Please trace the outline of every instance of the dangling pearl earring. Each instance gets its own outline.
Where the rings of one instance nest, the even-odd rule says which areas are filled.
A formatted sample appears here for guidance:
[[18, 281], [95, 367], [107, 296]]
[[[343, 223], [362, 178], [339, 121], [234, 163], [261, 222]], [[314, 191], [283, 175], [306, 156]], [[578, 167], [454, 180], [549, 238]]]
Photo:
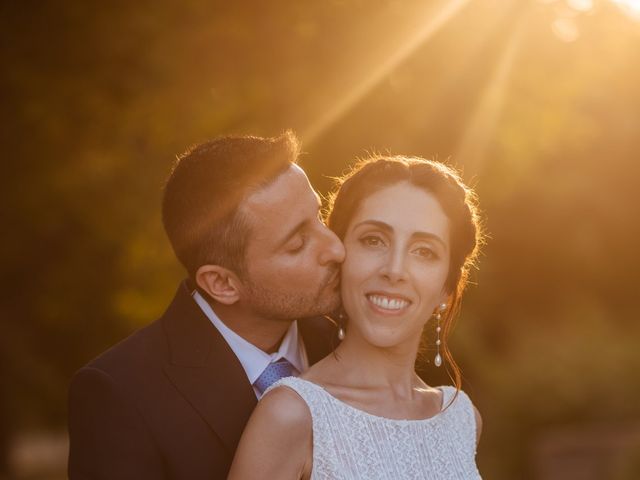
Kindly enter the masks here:
[[434, 315], [437, 322], [436, 329], [437, 335], [436, 343], [437, 351], [436, 355], [434, 359], [434, 363], [436, 367], [440, 367], [442, 364], [442, 358], [440, 352], [441, 339], [440, 338], [441, 329], [440, 322], [442, 315], [447, 309], [447, 303], [443, 303], [439, 305], [437, 312]]
[[337, 335], [340, 341], [344, 340], [345, 336], [345, 332], [344, 325], [345, 314], [341, 311], [338, 316], [339, 322], [339, 327]]

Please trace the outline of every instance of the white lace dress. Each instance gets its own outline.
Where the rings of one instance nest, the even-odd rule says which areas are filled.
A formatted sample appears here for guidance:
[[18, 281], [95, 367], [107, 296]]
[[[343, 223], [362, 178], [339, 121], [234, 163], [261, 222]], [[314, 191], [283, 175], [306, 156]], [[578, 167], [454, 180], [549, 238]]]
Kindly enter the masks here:
[[[462, 391], [448, 409], [430, 418], [421, 420], [399, 420], [386, 418], [367, 413], [345, 403], [330, 394], [321, 386], [299, 378], [289, 377], [280, 380], [270, 387], [286, 386], [296, 391], [307, 404], [311, 412], [313, 431], [313, 462], [311, 480], [362, 480], [436, 479], [441, 480], [476, 480], [481, 478], [475, 463], [476, 439], [476, 426], [474, 410], [469, 397]], [[455, 392], [455, 387], [439, 387], [443, 392], [443, 405], [447, 405]]]

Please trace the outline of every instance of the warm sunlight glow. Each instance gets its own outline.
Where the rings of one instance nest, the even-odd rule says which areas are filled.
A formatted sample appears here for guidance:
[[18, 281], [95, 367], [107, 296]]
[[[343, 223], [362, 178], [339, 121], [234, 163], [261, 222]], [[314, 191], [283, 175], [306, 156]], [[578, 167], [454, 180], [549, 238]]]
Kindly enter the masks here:
[[500, 57], [476, 107], [464, 131], [454, 158], [457, 164], [464, 165], [466, 175], [477, 175], [481, 168], [491, 141], [495, 138], [495, 128], [502, 112], [505, 96], [508, 90], [508, 83], [514, 62], [521, 44], [523, 31], [521, 23], [515, 29], [508, 42], [506, 42]]
[[584, 12], [590, 11], [594, 5], [593, 0], [566, 0], [569, 7], [577, 11]]
[[619, 6], [620, 9], [628, 15], [640, 21], [640, 0], [612, 0], [615, 4]]
[[572, 42], [576, 40], [579, 36], [579, 32], [578, 27], [575, 20], [571, 18], [563, 18], [561, 17], [554, 20], [551, 26], [552, 30], [557, 37], [561, 40], [567, 42]]
[[[594, 0], [566, 0], [562, 1], [558, 0], [538, 0], [538, 2], [544, 4], [552, 6], [559, 12], [562, 12], [564, 16], [570, 15], [569, 12], [573, 12], [574, 14], [585, 13], [590, 13], [595, 11], [596, 3]], [[608, 0], [614, 4], [624, 13], [630, 17], [640, 21], [640, 0]]]
[[413, 35], [408, 37], [406, 42], [392, 55], [385, 59], [380, 59], [378, 65], [340, 98], [337, 98], [333, 105], [314, 123], [303, 133], [302, 137], [308, 146], [353, 107], [371, 91], [382, 80], [391, 73], [419, 47], [434, 35], [451, 20], [468, 4], [470, 0], [454, 0], [446, 3], [444, 8], [426, 22], [423, 27]]

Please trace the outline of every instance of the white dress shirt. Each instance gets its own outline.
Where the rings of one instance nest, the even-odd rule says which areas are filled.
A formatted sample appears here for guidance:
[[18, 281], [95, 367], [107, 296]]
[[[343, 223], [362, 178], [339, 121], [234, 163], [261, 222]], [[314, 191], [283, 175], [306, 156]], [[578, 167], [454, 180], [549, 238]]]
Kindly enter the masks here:
[[[308, 360], [302, 339], [298, 331], [297, 321], [293, 321], [286, 333], [277, 352], [268, 354], [249, 342], [225, 325], [215, 313], [210, 305], [199, 292], [195, 290], [193, 297], [195, 301], [214, 326], [218, 330], [237, 357], [246, 373], [249, 382], [252, 386], [269, 364], [283, 358], [289, 361], [298, 372], [303, 373], [308, 367]], [[254, 386], [254, 391], [257, 398], [261, 398], [258, 391]]]

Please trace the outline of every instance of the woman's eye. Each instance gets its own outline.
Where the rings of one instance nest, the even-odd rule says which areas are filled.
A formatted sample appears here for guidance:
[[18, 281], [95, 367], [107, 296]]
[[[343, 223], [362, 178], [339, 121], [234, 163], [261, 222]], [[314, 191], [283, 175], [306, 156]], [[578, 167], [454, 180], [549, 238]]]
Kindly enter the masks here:
[[428, 258], [437, 258], [437, 256], [434, 251], [430, 248], [426, 247], [419, 247], [414, 250], [414, 253], [421, 257]]

